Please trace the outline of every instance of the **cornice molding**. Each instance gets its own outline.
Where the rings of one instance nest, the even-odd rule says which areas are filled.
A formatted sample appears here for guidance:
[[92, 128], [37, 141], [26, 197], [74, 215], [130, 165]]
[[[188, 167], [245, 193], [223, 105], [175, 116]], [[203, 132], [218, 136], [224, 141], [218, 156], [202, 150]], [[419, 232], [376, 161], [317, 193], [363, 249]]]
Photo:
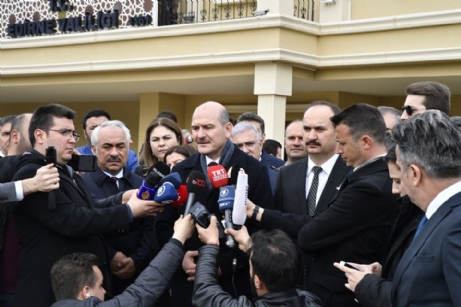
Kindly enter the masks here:
[[230, 64], [241, 63], [252, 63], [268, 61], [277, 61], [289, 63], [294, 65], [308, 68], [312, 70], [325, 67], [351, 66], [364, 65], [422, 62], [456, 60], [461, 60], [461, 47], [457, 48], [422, 50], [360, 54], [356, 54], [320, 57], [315, 55], [283, 49], [273, 49], [231, 52], [167, 57], [121, 60], [66, 63], [37, 65], [4, 66], [0, 68], [0, 75], [7, 76], [54, 73], [62, 73], [129, 70], [182, 67], [193, 66]]

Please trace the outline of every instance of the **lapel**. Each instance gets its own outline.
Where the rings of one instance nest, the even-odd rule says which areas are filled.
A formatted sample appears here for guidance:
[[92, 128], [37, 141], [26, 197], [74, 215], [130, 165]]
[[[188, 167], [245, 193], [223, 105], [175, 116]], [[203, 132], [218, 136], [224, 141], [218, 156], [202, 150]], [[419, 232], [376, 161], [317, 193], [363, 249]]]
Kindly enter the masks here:
[[460, 205], [461, 201], [461, 192], [452, 197], [441, 206], [426, 223], [419, 234], [413, 241], [407, 250], [404, 254], [397, 268], [395, 275], [393, 279], [392, 296], [393, 298], [395, 291], [399, 286], [403, 274], [421, 249], [425, 243], [428, 238], [436, 228], [441, 221], [449, 214], [454, 206]]
[[[92, 198], [91, 196], [87, 191], [85, 185], [80, 177], [74, 173], [72, 169], [66, 165], [61, 168], [57, 168], [60, 172], [60, 180], [66, 181], [73, 189], [77, 191], [80, 195], [86, 202], [89, 208], [91, 208], [91, 202]], [[71, 195], [66, 195], [70, 198], [71, 198]], [[68, 173], [71, 172], [73, 173]]]
[[294, 174], [291, 178], [292, 178], [291, 184], [294, 189], [293, 193], [295, 194], [295, 198], [300, 205], [301, 210], [303, 215], [308, 215], [307, 208], [306, 197], [307, 199], [306, 192], [306, 186], [308, 163], [308, 158], [304, 158], [306, 159], [301, 160], [303, 164], [295, 169]]
[[348, 174], [351, 169], [347, 166], [342, 158], [338, 156], [337, 160], [328, 179], [324, 189], [319, 199], [316, 209], [316, 211], [322, 211], [326, 209], [330, 201], [333, 197], [337, 191], [337, 189], [341, 184]]

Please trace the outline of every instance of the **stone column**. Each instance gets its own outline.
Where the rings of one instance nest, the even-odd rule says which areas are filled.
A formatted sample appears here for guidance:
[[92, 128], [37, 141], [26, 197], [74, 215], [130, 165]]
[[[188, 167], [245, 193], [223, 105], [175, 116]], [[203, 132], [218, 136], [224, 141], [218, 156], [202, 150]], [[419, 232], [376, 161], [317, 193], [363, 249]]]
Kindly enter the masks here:
[[265, 120], [265, 131], [267, 139], [274, 139], [283, 144], [285, 124], [286, 106], [286, 97], [292, 95], [292, 65], [278, 62], [261, 62], [255, 64], [255, 77], [254, 94], [258, 96], [258, 114]]

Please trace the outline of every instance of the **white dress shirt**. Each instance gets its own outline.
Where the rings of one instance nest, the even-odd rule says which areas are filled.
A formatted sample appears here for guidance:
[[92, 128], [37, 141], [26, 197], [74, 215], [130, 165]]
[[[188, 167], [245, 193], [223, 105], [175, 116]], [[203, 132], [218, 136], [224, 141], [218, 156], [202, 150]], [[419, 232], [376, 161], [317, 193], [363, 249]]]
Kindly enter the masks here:
[[[101, 169], [103, 172], [104, 173], [111, 178], [114, 177], [119, 178], [117, 179], [123, 178], [123, 168], [122, 168], [119, 173], [115, 175], [111, 175], [111, 174], [105, 171], [104, 171]], [[117, 180], [116, 182], [117, 188], [121, 188], [119, 186], [119, 181]]]
[[336, 162], [339, 157], [338, 153], [334, 155], [322, 165], [317, 165], [308, 157], [308, 165], [306, 177], [306, 200], [314, 177], [314, 173], [312, 170], [314, 166], [319, 166], [323, 169], [319, 174], [319, 182], [316, 197], [316, 204], [317, 204], [322, 193], [325, 187], [329, 177]]
[[461, 192], [461, 180], [442, 191], [432, 200], [427, 208], [425, 215], [429, 220], [432, 216], [439, 208], [441, 206], [453, 196], [458, 193]]

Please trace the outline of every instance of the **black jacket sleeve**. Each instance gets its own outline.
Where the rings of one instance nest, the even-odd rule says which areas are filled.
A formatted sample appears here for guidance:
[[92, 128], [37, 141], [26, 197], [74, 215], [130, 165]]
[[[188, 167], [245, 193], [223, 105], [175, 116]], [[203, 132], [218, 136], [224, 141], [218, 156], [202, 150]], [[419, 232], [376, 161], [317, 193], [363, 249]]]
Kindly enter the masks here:
[[357, 299], [362, 306], [367, 307], [392, 307], [391, 293], [392, 287], [392, 282], [386, 280], [375, 274], [367, 274], [357, 285], [355, 289], [355, 294]]
[[214, 245], [205, 245], [199, 249], [199, 256], [197, 264], [194, 286], [194, 295], [192, 301], [194, 306], [200, 307], [203, 306], [238, 307], [254, 306], [245, 296], [241, 296], [237, 299], [234, 299], [218, 285], [217, 276], [218, 264], [217, 257], [219, 253], [219, 247]]

